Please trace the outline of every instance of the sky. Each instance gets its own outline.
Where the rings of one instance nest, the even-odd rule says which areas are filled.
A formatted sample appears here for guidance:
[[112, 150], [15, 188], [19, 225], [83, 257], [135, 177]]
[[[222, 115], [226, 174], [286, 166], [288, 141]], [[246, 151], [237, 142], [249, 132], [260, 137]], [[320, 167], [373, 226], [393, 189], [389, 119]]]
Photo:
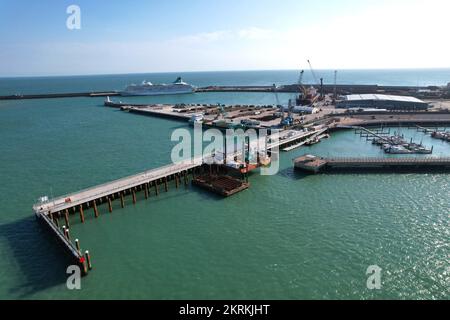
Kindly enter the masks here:
[[[107, 0], [0, 0], [0, 76], [70, 75], [194, 71], [306, 69], [308, 58], [317, 69], [450, 68], [450, 18], [450, 0], [308, 0], [172, 0], [168, 1], [138, 0], [127, 1]], [[66, 22], [70, 15], [66, 10], [71, 4], [80, 7], [80, 29], [68, 30]]]

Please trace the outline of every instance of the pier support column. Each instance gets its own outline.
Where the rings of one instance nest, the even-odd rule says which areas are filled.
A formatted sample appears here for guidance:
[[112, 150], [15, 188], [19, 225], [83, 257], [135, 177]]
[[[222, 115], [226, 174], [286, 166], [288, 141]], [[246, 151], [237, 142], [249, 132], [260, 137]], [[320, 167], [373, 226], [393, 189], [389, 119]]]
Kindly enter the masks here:
[[159, 190], [158, 181], [155, 180], [154, 183], [155, 193], [157, 197], [159, 194]]
[[164, 181], [165, 192], [168, 192], [168, 187], [167, 176], [166, 178], [165, 176]]
[[108, 205], [109, 211], [111, 214], [113, 210], [112, 207], [112, 202], [110, 197], [108, 197]]
[[53, 220], [56, 226], [59, 228], [59, 222], [58, 215], [57, 214], [53, 214], [54, 219]]
[[188, 171], [184, 171], [183, 173], [184, 179], [184, 185], [187, 186], [188, 184]]
[[149, 196], [148, 183], [145, 183], [144, 185], [145, 199], [148, 199]]
[[82, 205], [79, 206], [80, 219], [83, 224], [85, 222], [84, 213]]
[[89, 251], [85, 251], [85, 256], [88, 268], [90, 271], [92, 268], [91, 260], [90, 256]]
[[96, 200], [93, 200], [93, 206], [95, 218], [98, 218], [99, 214], [98, 213], [97, 205], [96, 204]]
[[79, 240], [80, 239], [75, 239], [75, 243], [77, 250], [80, 255], [82, 254], [81, 251]]
[[175, 180], [176, 188], [177, 190], [179, 186], [178, 175], [179, 174], [175, 174], [174, 176]]
[[124, 208], [125, 204], [124, 200], [124, 196], [123, 192], [120, 193], [121, 203], [121, 207]]
[[133, 204], [136, 204], [136, 193], [134, 189], [132, 189], [132, 192]]
[[65, 223], [68, 228], [70, 227], [69, 218], [69, 214], [68, 209], [66, 209], [64, 214], [65, 222]]

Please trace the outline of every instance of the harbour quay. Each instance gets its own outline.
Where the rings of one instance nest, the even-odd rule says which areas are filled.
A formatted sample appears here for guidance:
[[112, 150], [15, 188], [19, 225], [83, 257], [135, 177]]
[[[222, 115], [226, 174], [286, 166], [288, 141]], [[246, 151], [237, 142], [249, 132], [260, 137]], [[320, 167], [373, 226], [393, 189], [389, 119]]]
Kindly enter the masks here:
[[450, 171], [450, 157], [440, 158], [412, 157], [390, 158], [377, 158], [373, 157], [363, 158], [339, 157], [327, 158], [311, 155], [305, 155], [294, 159], [294, 165], [295, 169], [314, 174], [327, 172], [344, 171], [350, 172], [367, 171], [373, 171], [378, 172], [382, 171], [397, 172], [419, 172], [436, 171], [443, 172]]

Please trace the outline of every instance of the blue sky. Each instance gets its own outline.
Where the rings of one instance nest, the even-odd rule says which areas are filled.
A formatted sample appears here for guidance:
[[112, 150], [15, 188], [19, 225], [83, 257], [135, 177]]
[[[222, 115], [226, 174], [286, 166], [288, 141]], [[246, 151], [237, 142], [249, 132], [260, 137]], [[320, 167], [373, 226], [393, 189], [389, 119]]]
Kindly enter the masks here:
[[[450, 28], [447, 16], [450, 8], [447, 0], [418, 0], [370, 1], [342, 0], [338, 1], [264, 0], [189, 0], [154, 1], [46, 0], [37, 1], [13, 0], [0, 0], [0, 38], [2, 45], [0, 53], [0, 76], [82, 74], [144, 72], [227, 70], [282, 69], [295, 69], [305, 67], [306, 59], [311, 59], [316, 68], [344, 69], [349, 68], [405, 68], [450, 67], [450, 51], [446, 39]], [[81, 30], [69, 30], [66, 26], [66, 8], [73, 3], [81, 8]]]

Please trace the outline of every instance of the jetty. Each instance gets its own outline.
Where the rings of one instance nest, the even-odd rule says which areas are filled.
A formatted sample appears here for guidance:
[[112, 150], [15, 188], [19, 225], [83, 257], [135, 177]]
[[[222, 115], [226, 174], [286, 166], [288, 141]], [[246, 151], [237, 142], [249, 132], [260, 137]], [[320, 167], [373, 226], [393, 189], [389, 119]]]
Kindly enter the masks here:
[[72, 259], [74, 263], [81, 266], [85, 276], [91, 267], [89, 251], [83, 255], [80, 248], [80, 244], [77, 239], [73, 245], [70, 236], [70, 216], [79, 215], [80, 223], [85, 223], [85, 215], [90, 208], [95, 218], [99, 217], [98, 205], [107, 204], [109, 213], [113, 213], [113, 200], [119, 200], [122, 208], [125, 206], [125, 196], [131, 195], [133, 203], [136, 204], [136, 192], [143, 191], [147, 200], [153, 187], [155, 195], [158, 195], [162, 186], [167, 193], [169, 186], [169, 181], [175, 181], [177, 189], [181, 184], [183, 178], [185, 186], [188, 184], [189, 174], [195, 175], [194, 170], [204, 164], [201, 158], [195, 158], [188, 161], [182, 162], [143, 172], [139, 174], [120, 179], [50, 200], [46, 199], [34, 205], [33, 210], [38, 220], [42, 222], [56, 239], [65, 249]]
[[338, 171], [348, 171], [352, 172], [357, 171], [377, 171], [410, 172], [448, 171], [450, 171], [450, 157], [446, 158], [416, 157], [386, 158], [377, 158], [373, 157], [363, 158], [340, 157], [326, 158], [310, 155], [305, 155], [294, 159], [294, 168], [310, 173], [316, 173]]
[[62, 93], [57, 93], [35, 94], [26, 94], [24, 95], [20, 94], [10, 95], [6, 95], [0, 96], [0, 100], [14, 100], [37, 99], [46, 99], [65, 98], [88, 97], [101, 97], [116, 96], [121, 95], [117, 92], [113, 91], [103, 91], [99, 92], [84, 92]]

